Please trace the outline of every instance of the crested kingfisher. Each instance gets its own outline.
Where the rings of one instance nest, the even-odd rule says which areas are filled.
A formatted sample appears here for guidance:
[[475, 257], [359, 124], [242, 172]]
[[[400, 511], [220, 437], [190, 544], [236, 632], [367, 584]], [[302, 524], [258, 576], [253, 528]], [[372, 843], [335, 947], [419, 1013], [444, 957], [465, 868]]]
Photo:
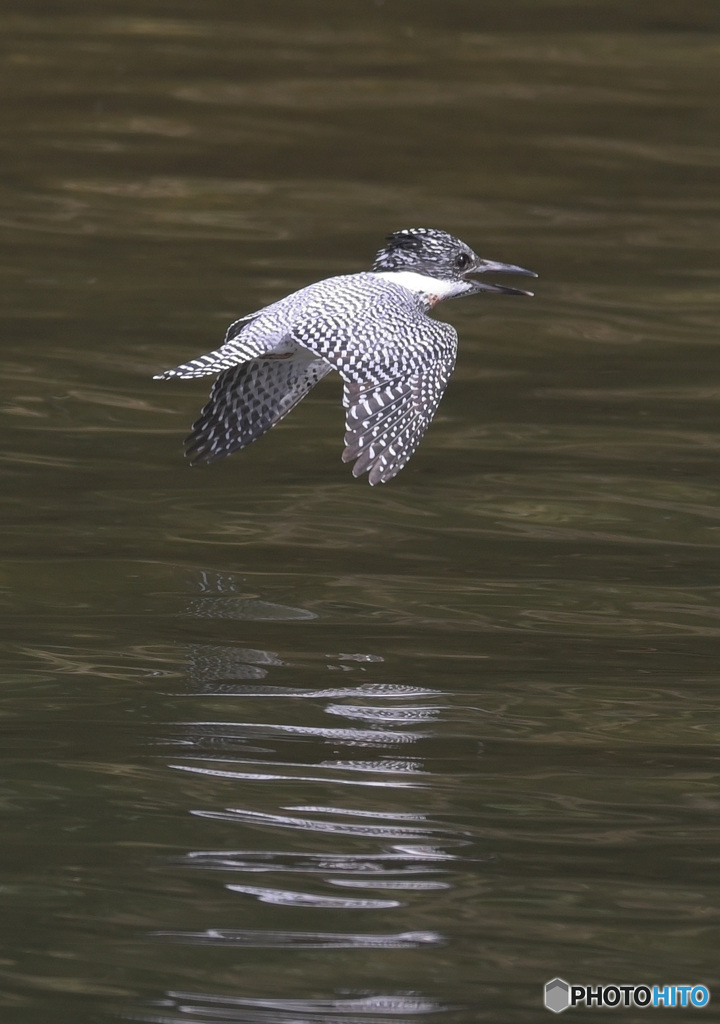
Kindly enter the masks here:
[[346, 427], [343, 462], [355, 461], [352, 471], [356, 478], [367, 471], [370, 485], [388, 482], [404, 468], [430, 424], [455, 365], [458, 337], [454, 328], [427, 315], [441, 300], [485, 292], [531, 296], [531, 292], [477, 280], [487, 272], [538, 276], [522, 267], [479, 258], [465, 243], [440, 229], [408, 228], [390, 234], [369, 271], [333, 277], [316, 282], [232, 323], [220, 348], [160, 374], [155, 379], [192, 378], [219, 374], [185, 445], [193, 463], [212, 462], [252, 443], [285, 417], [326, 374], [335, 369], [343, 380]]

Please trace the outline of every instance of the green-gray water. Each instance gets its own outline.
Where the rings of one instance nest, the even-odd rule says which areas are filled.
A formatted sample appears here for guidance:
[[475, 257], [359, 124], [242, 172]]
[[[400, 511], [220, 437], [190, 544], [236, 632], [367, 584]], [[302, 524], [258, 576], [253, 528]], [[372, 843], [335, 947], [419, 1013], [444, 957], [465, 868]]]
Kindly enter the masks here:
[[[573, 983], [705, 983], [720, 1000], [718, 767], [720, 630], [719, 321], [720, 14], [715, 3], [518, 2], [243, 2], [11, 3], [3, 11], [0, 208], [2, 614], [1, 731], [0, 1018], [13, 1024], [89, 1024], [130, 1019], [167, 1024], [401, 1024], [535, 1021], [543, 1016], [542, 984], [557, 975]], [[189, 469], [180, 444], [206, 396], [208, 381], [160, 383], [151, 374], [217, 346], [229, 321], [318, 278], [366, 268], [387, 231], [416, 224], [446, 228], [489, 257], [538, 270], [535, 300], [488, 296], [439, 307], [461, 334], [460, 361], [436, 420], [409, 466], [391, 485], [371, 489], [340, 462], [343, 422], [338, 379], [328, 380], [265, 440], [211, 469]], [[650, 1011], [627, 1009], [612, 1019], [645, 1022]]]

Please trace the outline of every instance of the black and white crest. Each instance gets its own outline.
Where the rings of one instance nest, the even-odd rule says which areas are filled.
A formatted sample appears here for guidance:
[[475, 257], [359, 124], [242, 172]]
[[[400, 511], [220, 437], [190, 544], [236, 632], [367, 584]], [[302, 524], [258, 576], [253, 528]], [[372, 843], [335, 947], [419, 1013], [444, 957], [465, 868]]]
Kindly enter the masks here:
[[394, 232], [386, 237], [387, 244], [377, 254], [372, 268], [374, 272], [385, 271], [407, 271], [445, 279], [459, 277], [473, 263], [477, 262], [478, 256], [462, 241], [442, 230], [426, 228], [410, 228]]

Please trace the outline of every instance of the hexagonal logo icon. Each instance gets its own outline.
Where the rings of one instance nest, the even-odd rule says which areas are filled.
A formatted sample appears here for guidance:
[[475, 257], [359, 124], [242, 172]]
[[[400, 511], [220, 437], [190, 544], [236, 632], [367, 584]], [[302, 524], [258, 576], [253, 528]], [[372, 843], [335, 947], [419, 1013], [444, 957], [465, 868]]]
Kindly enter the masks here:
[[567, 1009], [570, 1003], [569, 994], [570, 985], [561, 978], [556, 978], [546, 983], [544, 993], [544, 1003], [547, 1009], [551, 1010], [552, 1012], [559, 1013]]

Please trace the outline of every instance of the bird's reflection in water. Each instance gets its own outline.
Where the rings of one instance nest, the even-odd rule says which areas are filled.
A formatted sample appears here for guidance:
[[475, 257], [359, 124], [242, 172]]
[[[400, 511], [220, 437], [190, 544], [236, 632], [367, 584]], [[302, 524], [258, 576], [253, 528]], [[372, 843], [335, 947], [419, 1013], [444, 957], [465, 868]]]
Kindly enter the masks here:
[[[384, 1024], [425, 1020], [445, 1008], [433, 995], [404, 991], [400, 981], [408, 954], [445, 946], [442, 932], [426, 925], [432, 919], [427, 901], [453, 887], [453, 873], [472, 862], [470, 835], [427, 809], [440, 807], [432, 761], [437, 729], [443, 718], [442, 691], [392, 679], [379, 652], [310, 652], [285, 625], [312, 621], [303, 610], [260, 599], [232, 574], [202, 572], [199, 595], [187, 609], [192, 617], [218, 621], [224, 641], [188, 644], [186, 693], [200, 715], [169, 727], [174, 754], [168, 767], [188, 779], [188, 812], [197, 823], [197, 846], [171, 859], [166, 870], [180, 872], [192, 893], [195, 878], [203, 899], [189, 901], [186, 913], [175, 914], [172, 926], [154, 929], [152, 940], [189, 947], [218, 951], [272, 951], [278, 969], [270, 985], [265, 971], [239, 979], [235, 991], [228, 991], [227, 975], [216, 991], [174, 992], [136, 1012], [135, 1019], [168, 1022], [192, 1021], [331, 1022], [335, 1024]], [[260, 646], [254, 633], [253, 646], [228, 642], [224, 619], [253, 621], [267, 639], [276, 618], [281, 624], [271, 651]], [[315, 996], [306, 998], [301, 979], [311, 957]], [[318, 977], [325, 978], [325, 998], [316, 998]]]
[[428, 1016], [444, 1009], [439, 1003], [413, 994], [392, 996], [364, 996], [357, 998], [248, 998], [181, 992], [172, 992], [155, 1005], [154, 1011], [136, 1019], [172, 1024], [179, 1021], [208, 1024], [225, 1022], [275, 1024], [380, 1024], [406, 1024], [428, 1020]]

